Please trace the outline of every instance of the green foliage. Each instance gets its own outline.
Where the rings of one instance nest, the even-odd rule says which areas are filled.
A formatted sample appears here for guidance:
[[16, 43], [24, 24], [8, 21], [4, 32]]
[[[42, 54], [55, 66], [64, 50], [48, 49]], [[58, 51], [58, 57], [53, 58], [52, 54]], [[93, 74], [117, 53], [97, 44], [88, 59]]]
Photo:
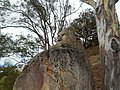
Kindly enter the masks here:
[[[29, 35], [25, 36], [21, 34], [22, 35], [17, 35], [16, 38], [14, 38], [8, 34], [1, 34], [0, 39], [1, 39], [0, 42], [0, 58], [7, 57], [9, 57], [4, 60], [4, 66], [9, 66], [13, 65], [12, 62], [12, 60], [17, 61], [17, 63], [26, 63], [30, 60], [28, 59], [32, 57], [41, 51], [42, 49], [39, 48], [41, 47], [39, 43], [39, 39], [35, 38], [31, 35]], [[16, 56], [22, 60], [20, 61], [18, 61], [13, 58], [10, 58], [10, 56]], [[11, 59], [11, 63], [10, 61], [9, 59]]]
[[24, 35], [17, 35], [16, 38], [18, 38], [14, 41], [15, 43], [15, 48], [14, 53], [18, 53], [21, 57], [21, 58], [28, 57], [32, 57], [36, 54], [39, 53], [39, 49], [40, 47], [38, 41], [37, 43], [37, 38], [35, 38], [31, 35], [28, 34], [26, 38]]
[[97, 31], [96, 22], [95, 16], [93, 12], [94, 11], [92, 11], [89, 9], [84, 12], [81, 12], [79, 16], [79, 18], [73, 20], [73, 22], [72, 22], [70, 27], [76, 31], [79, 38], [82, 38], [83, 40], [84, 47], [88, 48], [89, 47], [93, 46], [98, 45]]
[[8, 67], [4, 68], [6, 67], [1, 67], [0, 70], [0, 90], [12, 90], [15, 80], [18, 75], [18, 72], [14, 71], [15, 67]]
[[14, 49], [13, 43], [14, 44], [13, 40], [10, 38], [13, 37], [7, 34], [3, 35], [4, 34], [1, 34], [0, 39], [0, 59], [2, 57], [6, 57], [10, 55], [11, 52], [12, 54], [12, 51], [10, 50]]

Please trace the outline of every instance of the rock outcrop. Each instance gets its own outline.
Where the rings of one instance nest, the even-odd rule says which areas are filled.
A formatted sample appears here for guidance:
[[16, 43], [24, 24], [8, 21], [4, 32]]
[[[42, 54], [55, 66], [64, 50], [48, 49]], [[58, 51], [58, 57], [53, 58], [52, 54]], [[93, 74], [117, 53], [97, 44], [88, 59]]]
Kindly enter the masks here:
[[14, 85], [13, 90], [94, 90], [94, 85], [93, 81], [92, 74], [89, 62], [85, 54], [85, 51], [83, 47], [82, 48], [82, 43], [76, 38], [75, 33], [74, 33], [69, 30], [62, 30], [58, 36], [58, 41], [56, 45], [52, 46], [50, 50], [45, 51], [37, 55], [33, 58], [31, 63], [28, 66], [18, 77]]
[[86, 58], [86, 55], [82, 52], [80, 52], [74, 49], [56, 49], [49, 51], [45, 51], [41, 53], [34, 57], [32, 61], [28, 66], [18, 77], [15, 82], [13, 90], [93, 90], [92, 85], [93, 87], [93, 81], [91, 77], [91, 72], [88, 61]]

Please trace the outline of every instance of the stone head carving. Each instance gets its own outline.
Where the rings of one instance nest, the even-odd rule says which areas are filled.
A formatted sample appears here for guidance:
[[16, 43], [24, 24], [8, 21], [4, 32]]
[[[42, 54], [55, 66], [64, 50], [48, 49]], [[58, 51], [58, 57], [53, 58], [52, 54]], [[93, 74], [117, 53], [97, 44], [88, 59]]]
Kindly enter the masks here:
[[75, 43], [76, 42], [76, 38], [75, 33], [69, 30], [65, 29], [63, 30], [58, 34], [57, 43], [64, 42], [65, 43], [66, 42], [68, 44]]
[[55, 45], [51, 47], [51, 49], [56, 48], [62, 48], [62, 49], [66, 48], [70, 48], [80, 50], [78, 51], [83, 51], [83, 49], [84, 49], [82, 44], [81, 41], [82, 40], [78, 40], [75, 34], [75, 33], [68, 29], [66, 29], [62, 30], [62, 31], [58, 33], [57, 41]]

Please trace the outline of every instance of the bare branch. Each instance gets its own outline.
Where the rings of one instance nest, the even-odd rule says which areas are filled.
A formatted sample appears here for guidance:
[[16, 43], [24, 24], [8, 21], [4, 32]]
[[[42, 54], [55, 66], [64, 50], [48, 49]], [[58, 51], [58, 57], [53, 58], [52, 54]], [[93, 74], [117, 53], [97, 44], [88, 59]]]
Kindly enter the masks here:
[[26, 26], [4, 26], [0, 27], [0, 29], [3, 29], [11, 27], [20, 28], [20, 27], [25, 28], [29, 28]]
[[116, 3], [120, 0], [115, 0], [115, 4]]
[[90, 5], [95, 9], [96, 3], [94, 0], [80, 0], [83, 2]]
[[75, 13], [79, 10], [82, 5], [82, 2], [79, 7], [77, 7], [79, 8], [74, 11], [70, 13], [65, 16], [65, 14], [62, 18], [62, 19], [71, 15]]
[[12, 28], [12, 27], [16, 28], [20, 28], [20, 27], [28, 29], [35, 33], [40, 39], [42, 41], [43, 45], [45, 40], [42, 36], [43, 35], [41, 35], [35, 30], [27, 26], [17, 26], [13, 25], [15, 26], [6, 26], [0, 27], [0, 29], [8, 28]]

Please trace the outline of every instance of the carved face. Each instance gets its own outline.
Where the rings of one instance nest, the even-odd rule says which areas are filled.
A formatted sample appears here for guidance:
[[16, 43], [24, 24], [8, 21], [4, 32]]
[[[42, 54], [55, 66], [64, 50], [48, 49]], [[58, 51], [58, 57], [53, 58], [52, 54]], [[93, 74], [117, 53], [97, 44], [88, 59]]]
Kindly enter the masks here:
[[75, 42], [76, 38], [75, 39], [75, 35], [72, 31], [68, 30], [62, 30], [58, 35], [58, 39], [57, 37], [58, 40], [56, 41], [60, 42], [61, 42], [61, 41], [70, 43], [71, 42]]
[[57, 37], [59, 43], [61, 41], [65, 41], [69, 38], [69, 34], [68, 31], [64, 30], [62, 31], [58, 34], [58, 39]]

